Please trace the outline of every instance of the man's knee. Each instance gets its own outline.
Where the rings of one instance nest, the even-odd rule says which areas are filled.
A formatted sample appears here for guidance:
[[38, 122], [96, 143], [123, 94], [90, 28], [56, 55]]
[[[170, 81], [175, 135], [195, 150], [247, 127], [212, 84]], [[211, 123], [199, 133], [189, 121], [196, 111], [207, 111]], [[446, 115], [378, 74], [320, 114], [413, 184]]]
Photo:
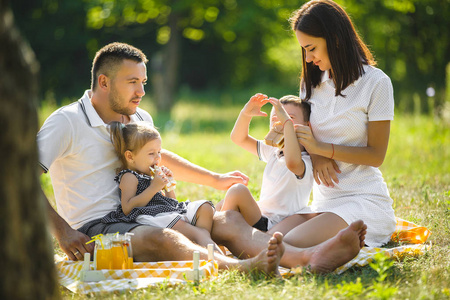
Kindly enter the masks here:
[[215, 213], [212, 233], [211, 233], [214, 240], [218, 240], [215, 242], [221, 242], [229, 240], [236, 236], [244, 226], [249, 226], [245, 221], [242, 215], [238, 212], [231, 210], [227, 210], [229, 211], [217, 212]]
[[171, 234], [173, 230], [169, 229], [143, 225], [136, 228], [131, 231], [134, 235], [132, 241], [133, 247], [137, 246], [145, 251], [150, 251], [148, 252], [156, 251], [160, 251], [166, 247], [169, 247], [173, 240], [172, 234]]

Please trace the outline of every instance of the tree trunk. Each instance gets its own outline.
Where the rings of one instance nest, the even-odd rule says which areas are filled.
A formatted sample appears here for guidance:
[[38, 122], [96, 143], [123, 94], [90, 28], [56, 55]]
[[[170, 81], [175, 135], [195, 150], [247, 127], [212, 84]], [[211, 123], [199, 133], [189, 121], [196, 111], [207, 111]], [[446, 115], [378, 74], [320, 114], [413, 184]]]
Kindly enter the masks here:
[[37, 84], [37, 72], [39, 67], [30, 48], [21, 38], [19, 33], [13, 24], [13, 16], [7, 0], [0, 0], [0, 101], [1, 105], [0, 114], [0, 165], [2, 169], [0, 173], [0, 236], [2, 240], [0, 248], [0, 257], [1, 261], [0, 276], [1, 284], [0, 299], [59, 299], [57, 280], [53, 259], [53, 251], [47, 228], [46, 219], [45, 200], [41, 197], [38, 170], [36, 135], [38, 124], [36, 106]]
[[172, 12], [169, 16], [168, 24], [170, 28], [170, 38], [168, 42], [164, 47], [163, 51], [155, 54], [151, 60], [151, 73], [152, 83], [158, 111], [164, 111], [166, 112], [170, 110], [174, 103], [174, 98], [176, 93], [180, 56], [181, 32], [177, 25], [178, 20], [178, 16], [176, 13]]

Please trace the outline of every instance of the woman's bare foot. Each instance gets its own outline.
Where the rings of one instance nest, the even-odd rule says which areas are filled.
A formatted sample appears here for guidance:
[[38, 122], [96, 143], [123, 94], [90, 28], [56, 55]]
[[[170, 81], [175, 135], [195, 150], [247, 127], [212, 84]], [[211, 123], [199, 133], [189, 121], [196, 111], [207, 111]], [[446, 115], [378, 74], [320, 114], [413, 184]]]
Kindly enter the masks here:
[[363, 246], [367, 227], [362, 220], [354, 222], [344, 229], [339, 232], [336, 236], [314, 247], [306, 249], [304, 253], [307, 257], [309, 253], [309, 258], [304, 266], [314, 273], [328, 273], [333, 271], [337, 268], [346, 263], [355, 257]]
[[278, 270], [280, 260], [284, 253], [285, 248], [282, 242], [284, 236], [279, 232], [275, 232], [269, 240], [267, 248], [262, 251], [256, 256], [252, 258], [242, 261], [243, 262], [241, 270], [255, 270], [260, 271], [267, 275], [272, 276], [280, 277], [279, 268]]

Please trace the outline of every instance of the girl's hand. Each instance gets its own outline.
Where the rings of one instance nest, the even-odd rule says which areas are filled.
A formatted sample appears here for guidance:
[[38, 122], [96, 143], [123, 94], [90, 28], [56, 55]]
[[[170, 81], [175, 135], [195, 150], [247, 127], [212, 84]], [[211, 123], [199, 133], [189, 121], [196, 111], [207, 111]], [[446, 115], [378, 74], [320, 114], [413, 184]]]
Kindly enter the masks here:
[[269, 102], [268, 96], [260, 93], [258, 93], [253, 96], [250, 99], [247, 103], [242, 110], [242, 113], [250, 117], [257, 116], [267, 116], [267, 113], [261, 111], [261, 107], [265, 105], [265, 104]]
[[164, 166], [159, 167], [161, 168], [161, 170], [165, 176], [169, 178], [174, 176], [173, 175], [173, 174], [171, 170]]
[[152, 187], [153, 186], [159, 190], [162, 190], [166, 185], [169, 181], [169, 180], [163, 172], [156, 172], [151, 183]]
[[284, 107], [278, 99], [270, 97], [268, 100], [273, 106], [275, 110], [275, 113], [279, 121], [283, 124], [284, 124], [286, 120], [290, 119], [290, 117], [289, 115], [284, 108]]
[[341, 172], [335, 161], [332, 159], [317, 155], [311, 155], [311, 158], [313, 166], [313, 171], [314, 179], [319, 186], [322, 182], [325, 186], [330, 187], [334, 187], [334, 183], [340, 183], [336, 173], [341, 173]]
[[311, 129], [310, 126], [301, 125], [296, 123], [295, 128], [296, 132], [298, 141], [303, 145], [310, 155], [315, 153], [315, 149], [317, 149], [318, 145], [317, 141], [314, 137]]

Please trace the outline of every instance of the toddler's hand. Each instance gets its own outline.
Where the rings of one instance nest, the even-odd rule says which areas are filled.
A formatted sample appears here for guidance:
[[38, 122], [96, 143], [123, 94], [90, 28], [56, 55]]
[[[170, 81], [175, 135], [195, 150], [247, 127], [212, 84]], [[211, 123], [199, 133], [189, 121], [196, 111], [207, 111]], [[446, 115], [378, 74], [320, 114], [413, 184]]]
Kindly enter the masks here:
[[151, 184], [158, 188], [158, 190], [162, 190], [166, 185], [169, 181], [169, 180], [166, 175], [162, 172], [156, 172], [154, 176]]
[[254, 116], [267, 116], [267, 113], [261, 111], [261, 107], [265, 105], [265, 104], [269, 102], [268, 96], [260, 93], [258, 93], [253, 96], [250, 99], [247, 103], [242, 110], [242, 111], [245, 115], [253, 117]]
[[286, 120], [290, 119], [290, 117], [279, 100], [271, 97], [272, 98], [268, 99], [269, 101], [273, 106], [275, 110], [275, 113], [279, 121], [280, 121], [283, 125]]
[[161, 170], [165, 176], [169, 178], [174, 176], [173, 175], [173, 174], [171, 170], [164, 166], [159, 167], [161, 168]]

